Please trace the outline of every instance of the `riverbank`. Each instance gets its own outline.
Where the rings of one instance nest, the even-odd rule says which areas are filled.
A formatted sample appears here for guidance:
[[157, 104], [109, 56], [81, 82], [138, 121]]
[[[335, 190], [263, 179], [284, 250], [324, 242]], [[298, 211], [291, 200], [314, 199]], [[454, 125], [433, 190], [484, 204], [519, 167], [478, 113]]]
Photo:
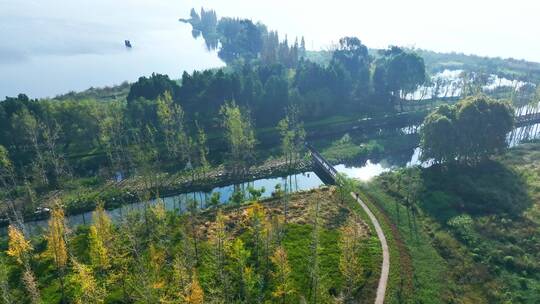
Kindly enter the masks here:
[[[40, 202], [39, 209], [49, 208], [57, 201], [63, 202], [67, 215], [75, 215], [94, 210], [97, 203], [102, 202], [109, 211], [124, 205], [153, 199], [157, 196], [164, 197], [185, 193], [201, 192], [209, 194], [214, 188], [244, 183], [262, 179], [284, 177], [305, 172], [311, 171], [311, 161], [303, 157], [292, 164], [286, 163], [282, 157], [275, 157], [270, 154], [267, 159], [247, 170], [248, 174], [241, 176], [235, 176], [227, 172], [226, 168], [222, 165], [202, 171], [180, 172], [147, 171], [144, 175], [131, 176], [120, 182], [102, 180], [98, 177], [73, 179], [69, 180], [60, 191], [49, 192], [35, 198]], [[313, 143], [333, 165], [344, 164], [362, 167], [368, 159], [380, 159], [384, 157], [395, 158], [391, 155], [402, 154], [407, 157], [397, 157], [403, 166], [409, 160], [413, 150], [419, 142], [416, 134], [403, 135], [399, 132], [379, 135], [371, 139], [367, 140], [364, 133], [358, 131], [339, 136], [331, 136], [323, 137]], [[45, 219], [49, 215], [43, 212], [36, 214], [32, 208], [26, 212], [24, 218], [28, 221]]]
[[[310, 170], [311, 163], [303, 159], [291, 164], [282, 159], [270, 159], [257, 166], [252, 167], [248, 170], [249, 174], [240, 176], [231, 174], [222, 166], [210, 169], [205, 172], [182, 172], [176, 173], [154, 172], [143, 175], [135, 175], [118, 182], [110, 180], [99, 185], [91, 184], [85, 187], [68, 187], [64, 190], [48, 193], [39, 200], [43, 202], [39, 207], [40, 211], [50, 209], [58, 201], [62, 202], [67, 215], [75, 215], [94, 210], [98, 203], [103, 203], [106, 210], [112, 210], [124, 205], [152, 199], [156, 197], [166, 197], [188, 192], [209, 192], [214, 188], [235, 184], [239, 184], [262, 178], [279, 177]], [[40, 220], [48, 217], [48, 211], [36, 214], [28, 213], [24, 214], [25, 221], [31, 221]], [[2, 221], [2, 225], [7, 225], [9, 221]]]

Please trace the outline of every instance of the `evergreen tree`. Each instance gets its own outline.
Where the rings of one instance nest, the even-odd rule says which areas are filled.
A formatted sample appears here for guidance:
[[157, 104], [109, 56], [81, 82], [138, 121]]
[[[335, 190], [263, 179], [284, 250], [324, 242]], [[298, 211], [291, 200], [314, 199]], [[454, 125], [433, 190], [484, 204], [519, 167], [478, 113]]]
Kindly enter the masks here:
[[299, 51], [299, 55], [302, 59], [302, 57], [306, 57], [306, 45], [305, 40], [303, 35], [301, 38], [301, 39]]

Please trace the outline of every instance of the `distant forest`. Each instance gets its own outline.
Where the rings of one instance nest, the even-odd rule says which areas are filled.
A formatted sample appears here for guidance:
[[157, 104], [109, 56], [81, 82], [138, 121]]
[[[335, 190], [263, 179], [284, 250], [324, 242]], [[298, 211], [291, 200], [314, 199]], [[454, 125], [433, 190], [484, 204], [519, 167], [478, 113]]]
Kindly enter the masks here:
[[[494, 75], [511, 80], [518, 80], [535, 84], [540, 83], [540, 63], [510, 58], [487, 57], [475, 55], [451, 52], [452, 53], [437, 52], [429, 50], [405, 48], [409, 51], [414, 52], [424, 59], [427, 75], [433, 75], [448, 70], [462, 70], [468, 72], [484, 73]], [[332, 51], [321, 50], [317, 51], [306, 50], [306, 58], [319, 64], [328, 64], [332, 56]], [[369, 55], [376, 57], [380, 50], [369, 48]]]

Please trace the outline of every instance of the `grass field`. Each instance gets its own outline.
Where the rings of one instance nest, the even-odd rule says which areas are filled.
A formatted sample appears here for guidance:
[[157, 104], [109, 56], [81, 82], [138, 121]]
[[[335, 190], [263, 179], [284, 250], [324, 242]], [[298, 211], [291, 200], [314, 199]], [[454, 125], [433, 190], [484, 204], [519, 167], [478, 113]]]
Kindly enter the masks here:
[[540, 143], [530, 143], [511, 149], [506, 153], [473, 168], [461, 165], [454, 165], [424, 169], [409, 169], [388, 173], [361, 187], [366, 199], [378, 207], [399, 231], [399, 235], [412, 259], [413, 277], [413, 303], [540, 303], [540, 258], [538, 249], [540, 245]]

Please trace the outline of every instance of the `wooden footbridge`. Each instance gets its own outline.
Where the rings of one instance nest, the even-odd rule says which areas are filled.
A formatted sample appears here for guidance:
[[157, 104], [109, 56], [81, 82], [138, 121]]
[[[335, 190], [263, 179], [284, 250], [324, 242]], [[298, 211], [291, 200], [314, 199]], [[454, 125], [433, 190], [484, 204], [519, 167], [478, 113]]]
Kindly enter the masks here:
[[537, 107], [536, 111], [528, 113], [524, 113], [520, 115], [516, 115], [515, 124], [516, 127], [519, 127], [532, 124], [540, 123], [540, 109], [538, 108]]
[[310, 153], [313, 165], [314, 165], [314, 171], [321, 180], [326, 184], [335, 184], [337, 180], [338, 172], [315, 148], [308, 143], [304, 144]]

